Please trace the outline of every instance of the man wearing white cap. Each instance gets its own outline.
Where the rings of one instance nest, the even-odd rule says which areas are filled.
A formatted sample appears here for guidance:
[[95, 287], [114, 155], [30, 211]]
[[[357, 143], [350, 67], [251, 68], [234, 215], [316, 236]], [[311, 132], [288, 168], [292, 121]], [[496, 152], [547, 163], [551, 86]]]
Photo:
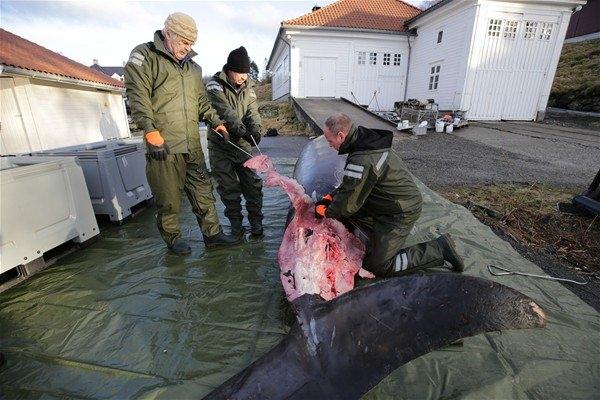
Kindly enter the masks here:
[[207, 247], [237, 244], [240, 239], [223, 233], [217, 215], [211, 180], [205, 166], [204, 155], [201, 148], [198, 123], [204, 119], [210, 127], [223, 135], [224, 140], [228, 140], [229, 134], [218, 115], [209, 102], [202, 79], [202, 68], [191, 59], [197, 54], [191, 48], [197, 38], [197, 27], [192, 17], [182, 13], [173, 13], [167, 18], [163, 29], [155, 32], [154, 41], [139, 45], [134, 48], [125, 67], [125, 78], [126, 92], [130, 102], [133, 118], [138, 127], [144, 131], [144, 137], [148, 152], [146, 173], [156, 200], [158, 229], [170, 250], [181, 255], [190, 254], [191, 248], [181, 236], [179, 217], [182, 188], [186, 193], [203, 234], [204, 241]]

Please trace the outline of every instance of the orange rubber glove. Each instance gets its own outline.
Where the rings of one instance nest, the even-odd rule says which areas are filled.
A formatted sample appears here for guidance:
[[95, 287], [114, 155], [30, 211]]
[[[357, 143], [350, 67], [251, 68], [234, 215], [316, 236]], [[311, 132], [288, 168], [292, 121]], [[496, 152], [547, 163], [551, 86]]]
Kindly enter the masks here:
[[214, 131], [221, 134], [222, 137], [224, 142], [228, 143], [230, 139], [230, 135], [225, 125], [221, 124], [213, 128]]
[[318, 219], [322, 219], [326, 217], [327, 206], [322, 204], [320, 204], [315, 206], [315, 217]]
[[167, 161], [167, 156], [170, 152], [168, 145], [162, 137], [159, 131], [155, 130], [145, 134], [147, 149], [147, 154], [153, 159], [159, 161]]
[[164, 140], [160, 134], [159, 130], [155, 130], [145, 134], [146, 141], [150, 144], [154, 146], [159, 147], [163, 145], [165, 141]]

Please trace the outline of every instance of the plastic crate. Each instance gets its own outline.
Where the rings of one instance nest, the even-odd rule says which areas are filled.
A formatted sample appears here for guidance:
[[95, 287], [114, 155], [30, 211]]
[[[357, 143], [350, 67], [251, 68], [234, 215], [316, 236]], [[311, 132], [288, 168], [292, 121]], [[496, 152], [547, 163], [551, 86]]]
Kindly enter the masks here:
[[145, 154], [145, 147], [142, 141], [128, 140], [110, 140], [87, 144], [42, 151], [34, 154], [46, 156], [73, 156], [77, 157], [82, 168], [95, 214], [108, 216], [111, 221], [121, 221], [132, 213], [131, 208], [149, 199], [153, 196], [145, 174], [146, 159]]
[[99, 230], [93, 211], [81, 167], [74, 157], [63, 158], [27, 156], [23, 157], [0, 157], [0, 274], [18, 266], [26, 264], [42, 257], [44, 253], [68, 241], [84, 242], [98, 234]]

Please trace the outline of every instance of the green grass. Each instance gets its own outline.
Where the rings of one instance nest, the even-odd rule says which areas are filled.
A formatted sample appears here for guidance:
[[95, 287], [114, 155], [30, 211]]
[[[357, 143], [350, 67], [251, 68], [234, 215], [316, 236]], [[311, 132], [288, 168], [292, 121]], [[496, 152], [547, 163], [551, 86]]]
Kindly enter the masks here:
[[600, 112], [600, 39], [583, 42], [564, 44], [549, 99], [549, 106], [574, 110]]

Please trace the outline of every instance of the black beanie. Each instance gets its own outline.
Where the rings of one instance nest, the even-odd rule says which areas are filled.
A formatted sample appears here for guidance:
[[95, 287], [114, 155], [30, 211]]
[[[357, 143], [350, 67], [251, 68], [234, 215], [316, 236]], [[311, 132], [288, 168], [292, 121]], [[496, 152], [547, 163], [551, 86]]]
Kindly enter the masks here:
[[229, 53], [225, 67], [225, 69], [235, 72], [242, 73], [250, 73], [250, 60], [247, 52], [245, 48], [242, 46], [234, 50]]

